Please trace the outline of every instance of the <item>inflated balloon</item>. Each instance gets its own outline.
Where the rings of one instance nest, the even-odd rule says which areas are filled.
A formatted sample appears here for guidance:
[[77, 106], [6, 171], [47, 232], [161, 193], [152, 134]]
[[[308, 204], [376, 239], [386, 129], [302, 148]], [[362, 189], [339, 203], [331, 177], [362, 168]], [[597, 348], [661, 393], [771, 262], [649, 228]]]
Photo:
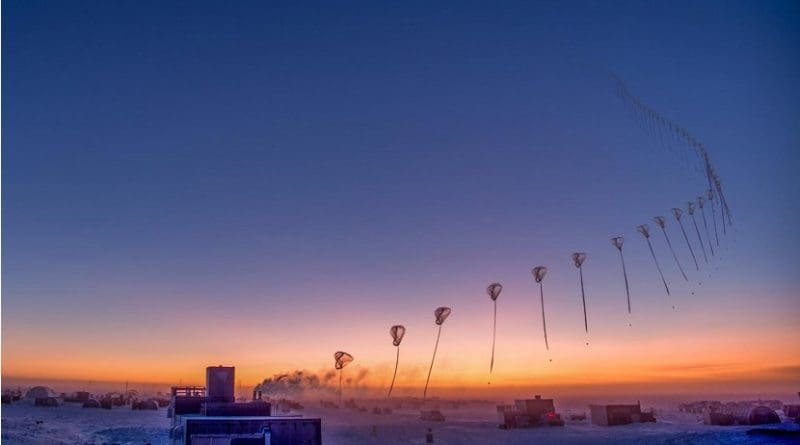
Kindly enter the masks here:
[[493, 303], [493, 332], [492, 343], [489, 378], [491, 382], [491, 376], [493, 369], [495, 350], [496, 330], [497, 308], [497, 300], [503, 288], [501, 284], [496, 282], [491, 284], [487, 287], [486, 291]]
[[660, 266], [655, 255], [650, 239], [649, 227], [646, 223], [641, 225], [637, 226], [637, 231], [643, 235], [646, 240], [648, 246], [655, 264], [664, 284], [667, 295], [671, 294], [670, 293], [667, 283], [660, 268]]
[[545, 276], [547, 272], [547, 268], [544, 266], [538, 266], [534, 268], [533, 267], [532, 274], [536, 282], [541, 283]]
[[499, 283], [493, 283], [488, 286], [486, 291], [492, 301], [496, 301], [500, 294], [503, 288], [503, 286]]
[[704, 206], [704, 198], [701, 196], [697, 196], [697, 204], [700, 209], [702, 217], [704, 228], [709, 246], [713, 257], [715, 255], [713, 245], [711, 241], [710, 233], [705, 213]]
[[719, 181], [715, 180], [711, 188], [714, 190], [714, 194], [716, 201], [719, 206], [720, 210], [720, 219], [722, 224], [723, 231], [723, 235], [727, 235], [726, 227], [729, 223], [729, 214], [726, 215], [726, 205], [724, 201], [723, 197], [720, 191], [721, 186]]
[[627, 303], [628, 313], [631, 314], [631, 302], [630, 297], [629, 286], [624, 259], [623, 250], [624, 239], [622, 236], [610, 238], [611, 244], [618, 249], [620, 256], [622, 267], [625, 286], [627, 299]]
[[704, 246], [703, 241], [700, 234], [699, 228], [696, 222], [696, 219], [694, 215], [695, 211], [695, 207], [693, 202], [687, 202], [687, 211], [692, 218], [693, 225], [696, 230], [696, 234], [704, 257], [705, 262], [708, 263], [708, 260]]
[[706, 178], [709, 189], [714, 189], [720, 207], [723, 230], [725, 235], [727, 225], [732, 225], [732, 219], [730, 209], [725, 198], [721, 180], [712, 162], [708, 150], [693, 136], [681, 126], [670, 121], [645, 104], [629, 91], [620, 78], [612, 75], [616, 83], [616, 90], [618, 95], [626, 105], [632, 110], [637, 123], [648, 133], [653, 135], [657, 133], [663, 145], [663, 133], [667, 132], [672, 136], [671, 140], [677, 141], [679, 146], [686, 148], [681, 153], [686, 160], [686, 154], [691, 154], [697, 157], [699, 163], [693, 165], [696, 172], [701, 170], [697, 167], [702, 166], [702, 172]]
[[395, 381], [399, 363], [399, 347], [402, 340], [406, 332], [406, 328], [402, 325], [395, 325], [390, 328], [390, 334], [393, 340], [393, 345], [397, 348], [395, 369], [393, 375], [393, 376], [388, 393], [387, 398], [390, 398], [393, 388]]
[[574, 263], [575, 267], [580, 268], [582, 265], [586, 258], [586, 253], [582, 252], [576, 252], [571, 255], [571, 257]]
[[395, 325], [390, 328], [390, 334], [393, 340], [393, 346], [399, 346], [406, 332], [406, 328], [402, 325]]
[[547, 268], [543, 266], [538, 266], [533, 268], [532, 273], [536, 283], [538, 283], [540, 288], [540, 296], [542, 319], [544, 339], [546, 347], [546, 350], [549, 350], [549, 345], [547, 333], [545, 310], [544, 304], [543, 287], [542, 282], [547, 272]]
[[338, 351], [334, 354], [335, 362], [335, 369], [340, 370], [348, 364], [353, 361], [353, 356], [348, 353], [342, 351]]
[[686, 233], [681, 219], [683, 211], [678, 208], [672, 208], [671, 210], [675, 218], [678, 222], [683, 236], [685, 240], [691, 254], [692, 258], [697, 270], [699, 271], [699, 266], [694, 252], [688, 237]]
[[582, 265], [586, 259], [586, 253], [582, 252], [576, 252], [571, 255], [571, 257], [576, 268], [578, 268], [579, 272], [580, 285], [581, 289], [582, 302], [586, 334], [588, 335], [588, 320], [584, 288], [584, 284], [582, 272]]
[[447, 318], [451, 312], [451, 308], [447, 307], [439, 307], [434, 311], [435, 319], [435, 324], [439, 326], [433, 354], [431, 363], [424, 390], [423, 396], [423, 400], [425, 400], [432, 370], [434, 364], [442, 329], [442, 325]]
[[714, 197], [713, 189], [708, 189], [706, 193], [707, 193], [707, 199], [711, 208], [713, 225], [714, 228], [716, 245], [719, 246], [719, 242], [716, 213], [715, 206], [713, 199]]
[[720, 207], [722, 211], [723, 228], [723, 232], [725, 235], [725, 223], [727, 219], [727, 225], [732, 225], [732, 219], [729, 207], [726, 200], [722, 190], [721, 181], [718, 176], [713, 176], [713, 182], [716, 193], [719, 199]]
[[339, 403], [341, 406], [342, 392], [342, 369], [354, 359], [352, 355], [348, 353], [342, 351], [338, 351], [334, 353], [335, 363], [335, 369], [339, 370]]
[[688, 279], [673, 248], [669, 237], [667, 233], [665, 228], [666, 224], [666, 219], [662, 216], [658, 216], [653, 218], [658, 226], [662, 229], [666, 242], [675, 261], [684, 279], [688, 282]]
[[451, 308], [447, 307], [440, 307], [435, 310], [435, 323], [438, 325], [442, 325], [447, 318], [450, 314], [451, 312]]

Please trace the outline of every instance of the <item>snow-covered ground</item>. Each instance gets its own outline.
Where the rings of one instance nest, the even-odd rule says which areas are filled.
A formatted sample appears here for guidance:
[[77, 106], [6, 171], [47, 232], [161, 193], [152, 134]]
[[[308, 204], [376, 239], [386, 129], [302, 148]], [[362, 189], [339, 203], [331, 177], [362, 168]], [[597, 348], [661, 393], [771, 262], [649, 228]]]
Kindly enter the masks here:
[[133, 411], [129, 407], [110, 410], [82, 408], [81, 404], [65, 404], [59, 407], [37, 407], [28, 401], [23, 401], [8, 405], [2, 405], [2, 444], [103, 444], [107, 443], [134, 444], [160, 444], [168, 442], [169, 419], [166, 418], [166, 410], [152, 411]]
[[[447, 422], [426, 422], [418, 419], [419, 411], [400, 410], [391, 415], [380, 415], [333, 409], [309, 408], [303, 413], [309, 417], [321, 417], [323, 424], [323, 444], [328, 445], [361, 444], [424, 444], [426, 428], [432, 428], [436, 444], [511, 444], [555, 443], [571, 445], [590, 444], [764, 444], [798, 443], [792, 440], [748, 436], [746, 432], [750, 427], [714, 427], [700, 424], [695, 416], [677, 413], [661, 412], [657, 423], [610, 427], [594, 426], [589, 421], [567, 422], [566, 427], [516, 430], [498, 430], [493, 406], [488, 404], [474, 404], [463, 407], [441, 410], [447, 418]], [[2, 406], [2, 444], [167, 444], [170, 421], [164, 409], [157, 411], [133, 411], [128, 408], [116, 408], [112, 410], [85, 409], [78, 405], [67, 404], [57, 408], [34, 407], [31, 403], [21, 402]], [[797, 430], [799, 426], [783, 424], [780, 428]]]

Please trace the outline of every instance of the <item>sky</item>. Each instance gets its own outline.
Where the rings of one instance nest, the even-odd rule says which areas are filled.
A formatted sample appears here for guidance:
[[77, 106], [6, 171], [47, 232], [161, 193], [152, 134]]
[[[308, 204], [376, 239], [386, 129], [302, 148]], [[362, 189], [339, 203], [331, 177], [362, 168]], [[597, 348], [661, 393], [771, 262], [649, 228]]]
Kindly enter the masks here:
[[[545, 387], [636, 385], [673, 391], [737, 381], [749, 389], [793, 393], [800, 378], [799, 219], [800, 117], [800, 8], [796, 2], [613, 2], [609, 3], [477, 2], [308, 2], [4, 2], [2, 14], [2, 377], [153, 382], [201, 382], [205, 365], [233, 364], [245, 385], [293, 369], [332, 369], [335, 350], [355, 355], [351, 370], [368, 370], [366, 385], [387, 386], [396, 354], [387, 330], [394, 324], [406, 325], [397, 384], [401, 393], [416, 394], [424, 381], [436, 334], [433, 311], [438, 305], [454, 308], [444, 328], [430, 386], [441, 395], [462, 387], [481, 394]], [[648, 133], [616, 94], [614, 74], [644, 103], [685, 128], [707, 148], [723, 182], [734, 220], [716, 253], [696, 271], [675, 221], [668, 217], [667, 231], [690, 280], [684, 282], [651, 218], [693, 199], [708, 188], [695, 165]], [[505, 285], [498, 302], [497, 352], [491, 386], [488, 382], [492, 306], [484, 288], [495, 280]], [[540, 264], [550, 268], [544, 283], [550, 351], [544, 349], [538, 293], [529, 270]], [[588, 253], [584, 267], [590, 334], [584, 334], [577, 272], [569, 257], [575, 250]], [[608, 238], [623, 235], [633, 310], [628, 316], [618, 254]], [[668, 297], [636, 224], [651, 224], [653, 247], [672, 291]]]

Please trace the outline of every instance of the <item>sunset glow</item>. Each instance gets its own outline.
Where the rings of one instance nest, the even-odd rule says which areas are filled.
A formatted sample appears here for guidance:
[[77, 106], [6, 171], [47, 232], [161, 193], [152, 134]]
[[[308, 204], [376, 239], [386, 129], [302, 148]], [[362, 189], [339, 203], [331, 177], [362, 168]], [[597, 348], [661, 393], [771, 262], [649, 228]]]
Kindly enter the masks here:
[[[94, 4], [88, 8], [4, 2], [3, 79], [2, 376], [6, 387], [16, 381], [137, 382], [151, 384], [203, 383], [205, 365], [235, 365], [242, 386], [252, 386], [273, 375], [300, 370], [323, 373], [333, 369], [333, 351], [346, 350], [356, 358], [343, 372], [365, 394], [385, 394], [396, 362], [389, 327], [406, 325], [395, 392], [421, 397], [436, 334], [433, 312], [440, 305], [454, 309], [444, 326], [430, 385], [433, 396], [500, 398], [531, 392], [633, 394], [697, 392], [795, 394], [800, 376], [800, 278], [795, 251], [800, 242], [798, 168], [797, 11], [751, 4], [675, 7], [632, 2], [623, 12], [534, 2], [491, 11], [463, 6], [325, 7], [274, 4], [183, 7]], [[710, 179], [707, 152], [731, 205], [729, 224], [719, 227], [720, 244], [703, 256], [712, 232], [684, 216], [697, 267], [671, 210], [708, 193]], [[549, 268], [544, 283], [550, 351], [545, 350], [538, 291], [530, 270], [539, 264]], [[501, 282], [494, 367], [489, 385], [493, 306], [484, 289], [491, 282]], [[632, 306], [629, 316], [619, 254], [608, 240], [623, 235]], [[585, 331], [578, 272], [569, 255], [586, 251], [584, 271], [588, 335]], [[652, 246], [664, 275], [663, 283], [638, 224], [650, 224]], [[674, 257], [653, 218], [664, 215]]]

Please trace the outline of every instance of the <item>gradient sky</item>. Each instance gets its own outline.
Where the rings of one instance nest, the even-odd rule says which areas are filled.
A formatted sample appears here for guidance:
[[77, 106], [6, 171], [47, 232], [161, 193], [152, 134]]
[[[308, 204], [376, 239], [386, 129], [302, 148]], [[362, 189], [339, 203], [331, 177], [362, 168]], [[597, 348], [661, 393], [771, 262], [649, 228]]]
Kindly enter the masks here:
[[[565, 4], [430, 2], [375, 3], [63, 2], [5, 2], [2, 8], [2, 200], [2, 374], [7, 377], [199, 382], [206, 364], [235, 364], [246, 384], [291, 369], [328, 369], [338, 348], [351, 352], [376, 387], [387, 384], [395, 354], [387, 330], [395, 322], [407, 325], [398, 384], [406, 389], [422, 384], [436, 333], [432, 313], [438, 305], [452, 306], [431, 385], [486, 387], [491, 337], [491, 304], [483, 289], [494, 280], [502, 282], [494, 385], [519, 386], [725, 379], [794, 384], [800, 379], [799, 217], [800, 121], [800, 8], [796, 2], [597, 2]], [[637, 226], [704, 191], [704, 179], [640, 128], [615, 94], [609, 73], [617, 73], [644, 102], [687, 129], [708, 147], [726, 188], [736, 225], [722, 240], [721, 256], [697, 274], [672, 218], [667, 228], [692, 281], [683, 283], [658, 231], [652, 241], [674, 293], [667, 299]], [[590, 347], [585, 348], [576, 272], [568, 256], [577, 249], [588, 252], [585, 275], [590, 318]], [[544, 351], [538, 301], [529, 270], [540, 263], [551, 269], [545, 281], [551, 353]], [[634, 311], [628, 318], [617, 253], [607, 239], [624, 234]]]

